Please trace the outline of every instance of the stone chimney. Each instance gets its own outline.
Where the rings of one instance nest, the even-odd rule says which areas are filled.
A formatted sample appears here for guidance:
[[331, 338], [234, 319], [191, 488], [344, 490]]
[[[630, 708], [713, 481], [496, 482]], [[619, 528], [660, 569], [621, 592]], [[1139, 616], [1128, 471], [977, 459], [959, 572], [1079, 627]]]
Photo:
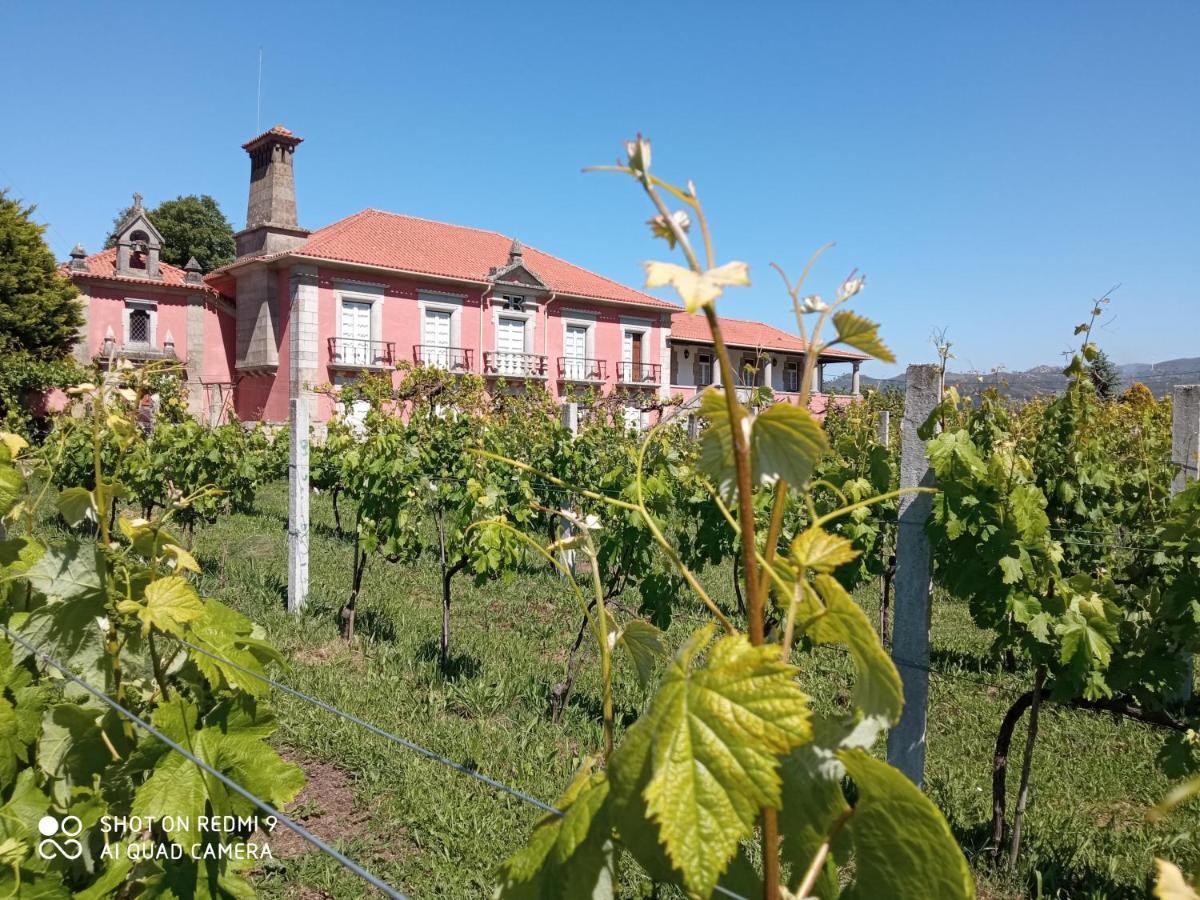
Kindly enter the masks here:
[[203, 284], [203, 275], [201, 267], [195, 257], [191, 256], [184, 268], [185, 274], [185, 283], [188, 284], [198, 285]]
[[86, 259], [87, 254], [81, 243], [77, 243], [70, 253], [71, 262], [69, 267], [71, 272], [87, 273], [89, 269]]
[[243, 145], [250, 158], [251, 168], [246, 227], [236, 235], [238, 258], [270, 254], [290, 249], [304, 242], [310, 232], [299, 227], [296, 208], [293, 160], [295, 148], [303, 140], [281, 125], [277, 125]]

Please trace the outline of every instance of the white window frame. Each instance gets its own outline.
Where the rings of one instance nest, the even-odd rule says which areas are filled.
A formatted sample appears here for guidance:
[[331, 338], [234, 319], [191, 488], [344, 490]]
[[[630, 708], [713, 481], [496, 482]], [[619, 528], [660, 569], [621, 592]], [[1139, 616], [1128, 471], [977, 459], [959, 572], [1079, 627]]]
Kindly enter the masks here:
[[445, 294], [421, 289], [417, 294], [418, 322], [417, 346], [425, 344], [426, 311], [446, 312], [450, 313], [450, 334], [449, 339], [451, 348], [463, 348], [462, 337], [462, 320], [465, 296], [456, 294]]
[[[789, 359], [784, 362], [782, 377], [783, 389], [787, 392], [798, 392], [800, 381], [800, 365], [798, 361], [793, 359]], [[794, 385], [789, 383], [789, 374], [795, 372], [795, 380]]]
[[336, 336], [342, 338], [342, 310], [343, 302], [365, 303], [371, 305], [370, 322], [370, 335], [368, 340], [372, 342], [382, 342], [382, 308], [384, 296], [384, 287], [375, 288], [367, 285], [343, 285], [335, 284]]
[[[697, 351], [696, 370], [696, 387], [707, 387], [714, 384], [713, 373], [714, 354], [710, 352]], [[703, 373], [703, 366], [707, 366], [708, 370], [707, 379]]]
[[524, 320], [524, 353], [529, 354], [534, 352], [533, 348], [537, 346], [536, 340], [537, 311], [536, 306], [520, 311], [504, 309], [502, 304], [495, 304], [492, 308], [493, 337], [491, 351], [498, 352], [497, 342], [499, 329], [499, 322], [500, 318]]
[[598, 314], [582, 311], [566, 310], [562, 318], [562, 356], [566, 359], [566, 338], [569, 328], [575, 327], [584, 329], [585, 334], [584, 343], [584, 359], [596, 360], [595, 338]]
[[[650, 333], [652, 329], [652, 320], [621, 316], [619, 320], [621, 331], [621, 363], [628, 365], [632, 365], [632, 359], [626, 359], [625, 350], [625, 337], [629, 334], [639, 334], [642, 339], [642, 357], [641, 364], [645, 366], [652, 365], [654, 361], [650, 356]], [[628, 375], [633, 376], [631, 368]]]
[[[157, 341], [157, 301], [135, 298], [125, 298], [122, 316], [123, 322], [123, 346], [130, 346], [154, 348], [158, 346]], [[140, 342], [135, 344], [130, 339], [130, 315], [135, 310], [149, 312], [149, 328], [148, 341], [144, 344]]]

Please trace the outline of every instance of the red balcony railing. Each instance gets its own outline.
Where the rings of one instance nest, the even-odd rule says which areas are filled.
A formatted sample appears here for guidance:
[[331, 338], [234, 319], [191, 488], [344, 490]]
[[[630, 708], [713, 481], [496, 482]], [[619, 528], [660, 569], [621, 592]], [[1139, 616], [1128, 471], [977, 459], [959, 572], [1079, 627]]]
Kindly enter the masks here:
[[389, 342], [331, 337], [329, 341], [330, 365], [348, 368], [389, 368], [394, 366], [395, 362], [394, 342]]
[[595, 382], [604, 381], [607, 376], [607, 363], [603, 360], [573, 357], [558, 357], [558, 378], [564, 381], [583, 382]]
[[618, 380], [624, 384], [658, 384], [660, 381], [661, 365], [656, 363], [618, 362], [617, 366]]
[[472, 367], [472, 351], [468, 348], [452, 347], [422, 344], [416, 344], [414, 348], [414, 362], [419, 365], [439, 368], [453, 372], [470, 372]]
[[487, 375], [516, 378], [545, 378], [547, 373], [547, 357], [543, 355], [502, 351], [486, 351], [484, 355], [484, 368]]

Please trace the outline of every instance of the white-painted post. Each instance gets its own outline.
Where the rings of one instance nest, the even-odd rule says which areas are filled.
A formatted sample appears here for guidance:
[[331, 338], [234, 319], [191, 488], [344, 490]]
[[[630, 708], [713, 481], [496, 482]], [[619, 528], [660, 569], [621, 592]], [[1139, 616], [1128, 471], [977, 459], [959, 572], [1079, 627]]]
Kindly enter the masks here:
[[307, 599], [309, 580], [309, 467], [310, 434], [307, 399], [294, 397], [289, 401], [291, 438], [289, 452], [289, 570], [287, 608], [290, 613], [298, 613], [304, 608]]
[[886, 448], [890, 445], [890, 410], [881, 410], [878, 430], [878, 443], [882, 446]]
[[[931, 495], [927, 493], [909, 493], [901, 496], [899, 503], [896, 561], [894, 622], [892, 628], [892, 656], [903, 681], [904, 705], [901, 719], [888, 735], [888, 762], [900, 769], [918, 787], [923, 786], [925, 757], [928, 697], [931, 601], [931, 560], [929, 543], [924, 529], [931, 510]], [[935, 365], [908, 366], [904, 413], [901, 425], [901, 455], [900, 488], [933, 487], [934, 478], [926, 456], [926, 442], [919, 438], [917, 432], [939, 402], [939, 367]]]
[[861, 395], [861, 386], [860, 363], [856, 361], [852, 363], [851, 393], [855, 396]]
[[309, 467], [311, 431], [310, 423], [314, 396], [310, 387], [315, 378], [317, 359], [317, 281], [315, 267], [297, 266], [292, 270], [289, 318], [289, 413], [290, 437], [289, 460], [289, 557], [287, 610], [298, 614], [306, 604], [309, 587], [310, 488]]
[[[1177, 385], [1173, 392], [1172, 446], [1172, 463], [1177, 469], [1171, 488], [1172, 495], [1182, 492], [1190, 481], [1200, 478], [1200, 385]], [[1194, 680], [1194, 656], [1186, 653], [1185, 670], [1176, 686], [1173, 699], [1184, 704], [1191, 699]]]

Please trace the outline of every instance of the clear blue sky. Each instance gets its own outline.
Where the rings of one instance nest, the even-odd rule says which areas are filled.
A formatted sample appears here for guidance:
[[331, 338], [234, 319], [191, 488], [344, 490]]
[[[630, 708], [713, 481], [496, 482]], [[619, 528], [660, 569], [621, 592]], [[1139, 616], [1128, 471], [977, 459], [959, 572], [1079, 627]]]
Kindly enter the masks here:
[[859, 311], [878, 318], [902, 363], [929, 361], [931, 330], [947, 326], [962, 368], [1021, 367], [1058, 361], [1090, 299], [1121, 282], [1101, 341], [1118, 363], [1200, 355], [1200, 4], [1190, 2], [640, 4], [270, 3], [242, 4], [5, 4], [0, 20], [6, 47], [0, 59], [0, 182], [37, 206], [60, 258], [77, 241], [98, 250], [115, 212], [139, 189], [149, 205], [184, 192], [214, 194], [236, 227], [244, 223], [248, 163], [239, 145], [255, 133], [257, 49], [264, 48], [262, 128], [282, 122], [306, 139], [296, 155], [300, 223], [315, 228], [368, 206], [502, 231], [630, 284], [641, 284], [640, 261], [667, 254], [642, 225], [650, 211], [631, 181], [578, 170], [617, 157], [621, 140], [640, 130], [654, 140], [654, 166], [663, 176], [695, 179], [716, 229], [718, 257], [749, 261], [755, 285], [726, 295], [723, 313], [792, 325], [770, 261], [796, 272], [818, 244], [838, 241], [809, 284], [828, 294], [854, 265], [869, 275]]

